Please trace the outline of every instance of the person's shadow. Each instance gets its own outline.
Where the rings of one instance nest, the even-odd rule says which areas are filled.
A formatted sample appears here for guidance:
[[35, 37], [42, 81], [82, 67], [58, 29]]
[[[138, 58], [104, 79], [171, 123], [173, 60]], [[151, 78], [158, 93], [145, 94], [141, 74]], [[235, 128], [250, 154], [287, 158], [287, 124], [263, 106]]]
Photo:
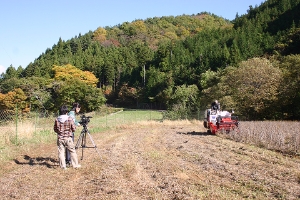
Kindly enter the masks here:
[[14, 162], [19, 165], [32, 165], [30, 166], [39, 165], [44, 165], [48, 167], [49, 168], [53, 168], [57, 167], [58, 160], [57, 162], [57, 160], [50, 157], [45, 157], [47, 158], [41, 157], [31, 157], [27, 155], [24, 155], [24, 160], [26, 161], [19, 161], [18, 159], [14, 159]]

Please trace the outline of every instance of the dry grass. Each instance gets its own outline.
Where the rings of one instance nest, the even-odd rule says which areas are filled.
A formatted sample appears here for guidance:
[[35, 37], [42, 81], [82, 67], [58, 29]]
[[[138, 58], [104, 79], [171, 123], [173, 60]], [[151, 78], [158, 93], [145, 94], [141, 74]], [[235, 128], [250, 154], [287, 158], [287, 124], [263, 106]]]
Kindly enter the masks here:
[[12, 142], [12, 138], [18, 137], [16, 138], [21, 139], [29, 139], [33, 137], [35, 130], [34, 126], [35, 127], [33, 123], [29, 121], [25, 121], [21, 123], [20, 123], [16, 126], [14, 122], [10, 122], [4, 126], [1, 127], [1, 136], [0, 143], [3, 145], [10, 145]]
[[240, 123], [238, 132], [235, 131], [226, 136], [236, 141], [255, 145], [264, 148], [281, 152], [287, 154], [296, 155], [300, 155], [300, 136], [299, 132], [300, 122], [290, 121], [244, 121]]
[[38, 126], [37, 125], [36, 123], [29, 120], [25, 120], [16, 124], [13, 122], [8, 122], [5, 126], [1, 126], [1, 133], [0, 144], [3, 145], [8, 145], [22, 143], [22, 141], [28, 141], [36, 138], [37, 134], [38, 135], [44, 134], [42, 133], [46, 131], [49, 133], [54, 133], [52, 129], [53, 129], [53, 121], [51, 121], [52, 123], [51, 124], [47, 123], [47, 124], [42, 122], [42, 125]]
[[29, 120], [18, 121], [18, 125], [14, 122], [6, 122], [5, 126], [1, 126], [0, 141], [0, 161], [5, 162], [11, 159], [18, 154], [20, 150], [27, 149], [34, 145], [44, 143], [48, 143], [56, 139], [56, 135], [52, 132], [52, 125], [50, 126], [43, 121], [43, 126], [37, 127], [36, 123]]

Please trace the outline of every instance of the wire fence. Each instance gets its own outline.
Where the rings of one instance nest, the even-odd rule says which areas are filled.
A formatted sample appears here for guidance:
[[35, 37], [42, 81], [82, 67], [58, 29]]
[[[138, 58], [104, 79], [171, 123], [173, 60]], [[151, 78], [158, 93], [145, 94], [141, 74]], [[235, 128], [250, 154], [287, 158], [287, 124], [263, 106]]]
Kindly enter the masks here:
[[[16, 108], [14, 111], [0, 111], [0, 126], [1, 130], [0, 137], [0, 145], [10, 143], [17, 144], [29, 138], [38, 138], [46, 135], [51, 137], [56, 135], [53, 130], [54, 121], [58, 114], [59, 113], [51, 113], [46, 110], [32, 111], [29, 113], [23, 113]], [[134, 123], [140, 121], [152, 121], [150, 120], [162, 121], [166, 119], [171, 119], [166, 111], [164, 110], [136, 109], [125, 109], [109, 107], [105, 107], [98, 111], [87, 113], [83, 115], [92, 117], [88, 125], [90, 132], [98, 132], [124, 124]], [[172, 114], [172, 119], [185, 119], [190, 120], [192, 119], [203, 120], [203, 113], [199, 111], [193, 113], [177, 115]], [[76, 117], [77, 121], [80, 121], [80, 116], [84, 113], [79, 113]]]
[[[53, 139], [56, 135], [54, 132], [53, 127], [55, 119], [58, 115], [58, 113], [50, 113], [47, 111], [32, 111], [29, 113], [23, 113], [16, 109], [12, 111], [0, 111], [0, 126], [1, 130], [0, 137], [0, 147], [6, 144], [17, 144], [31, 138], [38, 138], [46, 135]], [[80, 121], [82, 115], [88, 116], [92, 117], [88, 125], [90, 132], [97, 132], [118, 126], [118, 125], [125, 124], [134, 123], [140, 121], [159, 120], [159, 121], [163, 120], [163, 111], [154, 110], [136, 109], [126, 109], [110, 108], [106, 108], [99, 111], [88, 113], [79, 113], [76, 117], [77, 121]]]

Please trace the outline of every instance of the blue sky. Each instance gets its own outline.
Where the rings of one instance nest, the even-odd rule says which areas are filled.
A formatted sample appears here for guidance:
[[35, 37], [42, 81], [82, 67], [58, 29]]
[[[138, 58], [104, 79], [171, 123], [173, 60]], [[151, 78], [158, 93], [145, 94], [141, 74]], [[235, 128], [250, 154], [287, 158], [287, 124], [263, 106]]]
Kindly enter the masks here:
[[166, 16], [189, 15], [200, 13], [206, 11], [230, 20], [234, 19], [237, 13], [240, 15], [246, 14], [250, 5], [254, 7], [259, 5], [266, 0], [230, 0], [226, 1], [222, 0], [0, 0], [0, 73], [5, 72], [6, 68], [11, 65], [17, 69], [20, 65], [24, 68], [42, 54], [48, 48], [52, 48], [53, 45], [57, 43], [60, 37], [65, 41], [81, 34], [96, 30], [98, 27], [113, 26], [126, 22], [131, 22], [137, 19], [143, 19]]

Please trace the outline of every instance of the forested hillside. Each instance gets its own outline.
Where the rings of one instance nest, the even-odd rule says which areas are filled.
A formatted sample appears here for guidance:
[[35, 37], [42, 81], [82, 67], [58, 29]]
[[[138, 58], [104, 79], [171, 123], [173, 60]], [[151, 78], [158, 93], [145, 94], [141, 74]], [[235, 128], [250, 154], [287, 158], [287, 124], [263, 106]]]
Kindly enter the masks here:
[[[84, 111], [91, 111], [106, 103], [112, 104], [116, 106], [136, 107], [145, 103], [159, 109], [166, 108], [171, 112], [175, 110], [187, 114], [196, 110], [205, 108], [214, 99], [219, 99], [224, 109], [234, 108], [237, 114], [244, 116], [250, 119], [300, 119], [300, 107], [297, 103], [300, 98], [299, 81], [300, 57], [299, 53], [300, 35], [300, 0], [267, 0], [257, 7], [249, 7], [247, 14], [236, 17], [233, 21], [229, 21], [207, 12], [203, 12], [190, 16], [186, 15], [158, 17], [136, 20], [132, 22], [125, 22], [112, 27], [100, 27], [83, 35], [79, 35], [66, 41], [60, 39], [53, 47], [48, 49], [25, 68], [10, 66], [1, 77], [0, 109], [13, 109], [18, 102], [25, 111], [43, 107], [52, 110], [62, 103], [70, 103], [77, 101], [84, 105]], [[86, 74], [79, 77], [75, 74]]]

